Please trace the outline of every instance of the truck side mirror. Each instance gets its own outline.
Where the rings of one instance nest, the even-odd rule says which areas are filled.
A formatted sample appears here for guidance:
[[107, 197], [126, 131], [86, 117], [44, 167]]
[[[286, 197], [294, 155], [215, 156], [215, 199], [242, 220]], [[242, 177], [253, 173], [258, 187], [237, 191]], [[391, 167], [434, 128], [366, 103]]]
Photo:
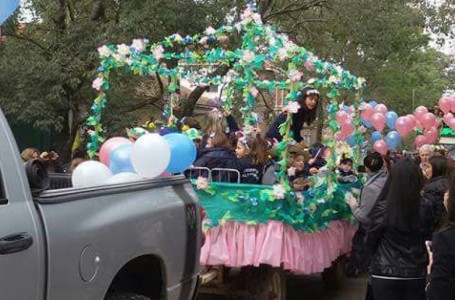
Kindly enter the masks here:
[[37, 194], [49, 188], [50, 184], [50, 180], [46, 169], [44, 165], [41, 161], [37, 159], [33, 159], [25, 163], [25, 169], [27, 178], [29, 182], [29, 185], [31, 189], [33, 194]]

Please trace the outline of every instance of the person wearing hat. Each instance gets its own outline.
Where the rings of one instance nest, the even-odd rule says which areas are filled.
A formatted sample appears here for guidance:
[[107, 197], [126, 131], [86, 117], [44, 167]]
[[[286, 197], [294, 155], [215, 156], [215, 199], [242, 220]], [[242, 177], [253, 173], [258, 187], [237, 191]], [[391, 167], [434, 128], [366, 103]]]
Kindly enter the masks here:
[[[300, 106], [300, 107], [296, 113], [292, 113], [292, 124], [291, 129], [292, 135], [294, 139], [297, 143], [301, 142], [303, 139], [300, 132], [304, 124], [311, 125], [316, 118], [317, 114], [317, 108], [320, 97], [319, 93], [320, 92], [313, 88], [305, 88], [302, 92], [302, 96], [296, 100]], [[271, 139], [275, 139], [282, 142], [283, 136], [279, 133], [279, 128], [281, 124], [285, 123], [287, 116], [287, 111], [280, 114], [270, 126], [266, 134], [266, 138]]]

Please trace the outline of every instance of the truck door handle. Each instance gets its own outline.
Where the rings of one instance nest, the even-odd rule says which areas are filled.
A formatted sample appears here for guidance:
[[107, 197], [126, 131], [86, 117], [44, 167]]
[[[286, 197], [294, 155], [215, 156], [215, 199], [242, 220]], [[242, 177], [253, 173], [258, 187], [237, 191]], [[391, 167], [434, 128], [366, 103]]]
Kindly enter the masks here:
[[23, 251], [29, 248], [33, 243], [33, 238], [27, 233], [19, 233], [7, 236], [0, 238], [0, 255], [2, 255], [14, 253]]

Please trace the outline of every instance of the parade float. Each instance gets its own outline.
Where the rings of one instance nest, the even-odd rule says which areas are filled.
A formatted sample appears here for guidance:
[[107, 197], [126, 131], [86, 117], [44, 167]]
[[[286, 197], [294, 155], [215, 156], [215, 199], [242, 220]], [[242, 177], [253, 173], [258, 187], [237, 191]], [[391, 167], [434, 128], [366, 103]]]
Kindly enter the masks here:
[[[167, 101], [163, 115], [169, 128], [176, 127], [177, 120], [173, 111], [179, 104], [178, 85], [183, 78], [195, 85], [224, 85], [221, 103], [224, 110], [239, 109], [242, 115], [244, 132], [249, 132], [257, 125], [258, 119], [254, 112], [259, 90], [272, 92], [283, 91], [283, 111], [288, 112], [286, 121], [279, 129], [284, 139], [275, 146], [279, 157], [278, 184], [271, 186], [213, 182], [208, 169], [207, 175], [192, 180], [193, 187], [206, 214], [203, 224], [205, 239], [200, 259], [205, 273], [202, 277], [206, 292], [243, 295], [252, 299], [264, 299], [266, 293], [274, 299], [286, 299], [284, 272], [303, 274], [324, 273], [329, 280], [344, 270], [339, 258], [350, 251], [352, 238], [356, 229], [350, 209], [345, 203], [345, 195], [360, 189], [360, 181], [350, 185], [339, 184], [334, 171], [341, 156], [347, 153], [359, 164], [367, 148], [385, 154], [398, 148], [403, 138], [416, 129], [420, 134], [415, 139], [416, 146], [434, 142], [438, 136], [436, 116], [423, 107], [417, 108], [415, 114], [400, 117], [385, 106], [371, 101], [367, 103], [361, 97], [364, 80], [353, 75], [339, 66], [322, 60], [306, 49], [295, 44], [285, 35], [276, 33], [272, 26], [263, 24], [254, 6], [250, 5], [243, 11], [241, 21], [216, 28], [208, 27], [203, 34], [183, 37], [179, 34], [173, 34], [162, 41], [151, 44], [145, 39], [134, 40], [132, 44], [111, 45], [98, 48], [101, 61], [98, 78], [92, 84], [99, 93], [93, 104], [87, 123], [89, 141], [87, 147], [90, 156], [100, 155], [101, 164], [110, 165], [113, 173], [132, 173], [131, 178], [153, 178], [166, 172], [179, 173], [189, 168], [196, 155], [189, 142], [176, 133], [167, 138], [154, 134], [144, 134], [133, 145], [127, 139], [103, 142], [102, 111], [107, 105], [106, 93], [109, 88], [109, 77], [112, 72], [122, 70], [146, 77], [159, 76], [167, 85]], [[331, 149], [325, 171], [311, 177], [311, 189], [298, 193], [292, 189], [287, 178], [288, 146], [293, 143], [290, 129], [292, 121], [291, 114], [296, 108], [299, 92], [306, 87], [318, 89], [326, 100], [326, 116], [323, 143]], [[444, 113], [444, 120], [450, 127], [455, 128], [455, 118], [450, 112], [455, 110], [455, 98], [447, 94], [439, 101]], [[274, 79], [265, 79], [257, 74], [264, 69], [274, 69]], [[183, 66], [198, 63], [210, 66], [194, 70]], [[239, 280], [230, 282], [232, 270], [240, 270]], [[240, 41], [240, 48], [231, 49], [229, 40]], [[241, 107], [233, 107], [235, 97], [243, 99]], [[222, 67], [229, 69], [223, 75], [213, 71]]]

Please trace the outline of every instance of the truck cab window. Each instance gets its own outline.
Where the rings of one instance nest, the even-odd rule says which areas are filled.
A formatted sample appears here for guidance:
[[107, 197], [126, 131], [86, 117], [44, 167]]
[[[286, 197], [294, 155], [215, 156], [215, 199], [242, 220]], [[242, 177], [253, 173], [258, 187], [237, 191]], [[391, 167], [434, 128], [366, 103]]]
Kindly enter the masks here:
[[4, 184], [1, 172], [0, 173], [0, 205], [4, 205], [8, 203], [8, 200], [6, 198], [6, 194], [4, 186]]

